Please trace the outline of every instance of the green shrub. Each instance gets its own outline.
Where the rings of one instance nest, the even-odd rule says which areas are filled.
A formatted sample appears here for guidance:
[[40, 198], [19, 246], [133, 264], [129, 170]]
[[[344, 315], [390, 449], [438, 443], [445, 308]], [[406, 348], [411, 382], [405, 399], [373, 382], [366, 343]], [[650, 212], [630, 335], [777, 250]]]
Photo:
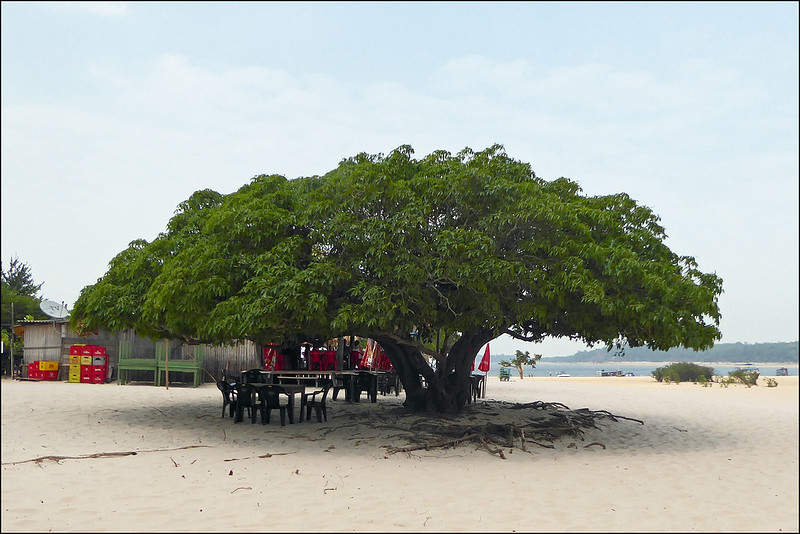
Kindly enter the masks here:
[[736, 370], [728, 373], [730, 378], [734, 380], [733, 381], [741, 383], [747, 386], [748, 388], [754, 385], [757, 385], [757, 380], [759, 376], [759, 371], [748, 371]]
[[766, 387], [777, 387], [778, 383], [777, 382], [774, 378], [766, 378]]
[[713, 383], [713, 382], [709, 380], [704, 376], [706, 375], [700, 375], [697, 380], [697, 384], [698, 383], [704, 387], [710, 387]]
[[703, 382], [708, 382], [714, 376], [714, 372], [713, 368], [698, 365], [693, 363], [685, 362], [675, 362], [663, 367], [658, 368], [651, 373], [654, 378], [660, 382], [664, 381], [669, 378], [668, 382], [680, 383], [682, 381], [698, 382], [702, 376]]

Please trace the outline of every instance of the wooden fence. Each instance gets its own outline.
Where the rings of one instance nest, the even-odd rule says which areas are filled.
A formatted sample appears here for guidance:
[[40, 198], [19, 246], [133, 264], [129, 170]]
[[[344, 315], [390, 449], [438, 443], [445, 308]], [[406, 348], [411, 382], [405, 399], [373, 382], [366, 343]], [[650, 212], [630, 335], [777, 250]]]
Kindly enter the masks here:
[[[155, 359], [156, 343], [164, 343], [164, 340], [154, 340], [140, 337], [131, 330], [114, 333], [109, 333], [102, 331], [86, 337], [79, 336], [69, 328], [67, 323], [59, 323], [35, 321], [22, 323], [25, 329], [23, 359], [25, 363], [42, 360], [59, 362], [59, 380], [66, 380], [68, 375], [70, 347], [75, 344], [88, 344], [104, 346], [108, 355], [108, 363], [113, 371], [112, 378], [116, 379], [116, 370], [119, 354], [119, 344], [121, 340], [131, 344], [131, 353], [133, 358]], [[204, 360], [204, 382], [221, 380], [223, 369], [227, 369], [230, 374], [237, 374], [244, 370], [262, 367], [261, 347], [247, 340], [236, 345], [222, 346], [205, 345]], [[177, 340], [169, 340], [170, 359], [182, 359], [189, 358], [192, 347]], [[142, 371], [130, 371], [131, 381], [148, 381], [152, 383], [152, 372]]]

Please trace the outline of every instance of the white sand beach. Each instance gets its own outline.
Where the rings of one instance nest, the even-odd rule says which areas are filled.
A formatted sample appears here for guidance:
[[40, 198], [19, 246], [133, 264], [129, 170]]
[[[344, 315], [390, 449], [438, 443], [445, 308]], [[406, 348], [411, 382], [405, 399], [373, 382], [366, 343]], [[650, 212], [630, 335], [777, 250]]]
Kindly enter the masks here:
[[[467, 444], [453, 449], [389, 454], [385, 446], [404, 444], [397, 432], [367, 423], [397, 413], [402, 396], [379, 396], [377, 404], [329, 401], [329, 421], [280, 425], [276, 413], [268, 427], [221, 417], [222, 401], [216, 386], [155, 388], [151, 385], [83, 384], [2, 380], [2, 532], [83, 531], [255, 531], [482, 531], [486, 532], [581, 531], [771, 531], [798, 531], [798, 376], [777, 377], [778, 387], [704, 387], [694, 384], [664, 385], [648, 377], [598, 378], [513, 378], [507, 383], [490, 377], [486, 400], [560, 402], [574, 409], [603, 410], [645, 422], [603, 420], [580, 440], [560, 438], [553, 449], [506, 450], [505, 460]], [[79, 459], [27, 461], [47, 456], [73, 456]], [[492, 419], [483, 411], [474, 420]]]

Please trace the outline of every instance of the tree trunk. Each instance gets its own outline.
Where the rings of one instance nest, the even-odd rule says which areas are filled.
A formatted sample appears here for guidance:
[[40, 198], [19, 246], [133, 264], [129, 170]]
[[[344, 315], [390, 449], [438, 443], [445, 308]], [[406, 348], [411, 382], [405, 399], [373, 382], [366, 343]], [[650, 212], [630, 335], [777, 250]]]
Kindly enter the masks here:
[[471, 391], [471, 364], [482, 346], [493, 339], [492, 330], [483, 330], [478, 332], [467, 333], [457, 340], [446, 356], [444, 365], [437, 366], [436, 371], [431, 367], [418, 349], [411, 344], [400, 343], [396, 339], [378, 335], [374, 338], [386, 353], [396, 371], [406, 393], [405, 408], [417, 412], [428, 411], [442, 413], [454, 413], [459, 411], [465, 406]]

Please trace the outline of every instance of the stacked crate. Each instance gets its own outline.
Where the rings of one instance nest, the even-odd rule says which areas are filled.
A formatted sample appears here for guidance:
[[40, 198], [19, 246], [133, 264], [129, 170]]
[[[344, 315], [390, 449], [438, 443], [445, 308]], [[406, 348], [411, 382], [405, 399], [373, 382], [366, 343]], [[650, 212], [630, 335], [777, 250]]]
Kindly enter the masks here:
[[70, 347], [69, 371], [68, 382], [77, 383], [81, 381], [81, 349], [86, 345], [80, 344], [75, 344]]
[[28, 378], [40, 380], [57, 380], [58, 374], [58, 362], [48, 361], [35, 361], [28, 364]]
[[33, 379], [39, 379], [39, 361], [35, 361], [28, 364], [28, 378]]
[[108, 356], [105, 347], [101, 346], [81, 344], [75, 344], [70, 347], [70, 357], [69, 382], [92, 383], [105, 383], [108, 370]]
[[55, 361], [39, 361], [39, 378], [42, 380], [49, 380], [53, 381], [58, 379], [58, 373], [59, 363]]
[[80, 349], [80, 383], [92, 383], [92, 353], [94, 346], [92, 345], [83, 345]]
[[92, 383], [104, 383], [107, 377], [108, 363], [108, 358], [105, 347], [101, 346], [92, 346]]

